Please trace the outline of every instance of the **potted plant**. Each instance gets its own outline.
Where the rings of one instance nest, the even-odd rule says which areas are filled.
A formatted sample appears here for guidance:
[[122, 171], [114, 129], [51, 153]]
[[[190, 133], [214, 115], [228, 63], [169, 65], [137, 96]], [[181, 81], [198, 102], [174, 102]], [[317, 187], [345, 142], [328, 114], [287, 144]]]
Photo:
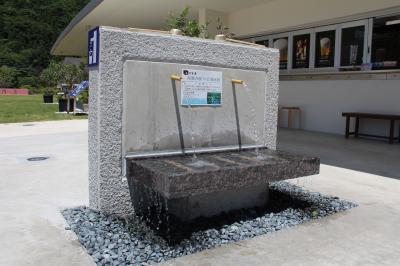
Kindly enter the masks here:
[[198, 21], [189, 17], [190, 7], [186, 6], [179, 15], [172, 11], [169, 14], [167, 21], [167, 28], [172, 34], [177, 35], [181, 35], [193, 37], [199, 37], [202, 35], [206, 36], [207, 27], [209, 23], [206, 23], [206, 25], [200, 25]]
[[223, 24], [220, 17], [218, 17], [217, 20], [217, 26], [216, 28], [218, 33], [215, 37], [215, 40], [226, 40], [226, 38], [232, 38], [233, 36], [233, 34], [231, 33], [229, 33], [229, 26], [223, 25]]
[[47, 88], [44, 93], [43, 96], [43, 103], [48, 104], [54, 103], [53, 102], [53, 93], [48, 89], [50, 88]]
[[48, 85], [53, 86], [63, 82], [62, 89], [62, 94], [58, 96], [59, 107], [59, 111], [68, 113], [74, 110], [74, 99], [71, 99], [69, 95], [71, 90], [73, 90], [75, 84], [80, 82], [84, 77], [85, 71], [85, 67], [84, 63], [79, 65], [75, 64], [65, 64], [60, 62], [52, 61], [48, 67], [42, 72], [41, 76], [41, 80]]

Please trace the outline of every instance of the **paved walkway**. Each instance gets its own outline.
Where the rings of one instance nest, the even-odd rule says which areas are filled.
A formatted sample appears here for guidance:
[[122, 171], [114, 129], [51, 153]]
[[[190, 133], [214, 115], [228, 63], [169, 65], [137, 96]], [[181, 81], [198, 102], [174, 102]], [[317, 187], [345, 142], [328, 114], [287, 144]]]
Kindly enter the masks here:
[[[63, 218], [60, 214], [59, 209], [72, 206], [87, 204], [88, 193], [87, 174], [87, 120], [73, 120], [69, 121], [48, 122], [17, 124], [0, 124], [0, 265], [10, 266], [17, 265], [58, 265], [94, 265], [91, 259], [77, 241], [75, 236], [72, 232], [64, 230], [65, 223]], [[34, 156], [48, 156], [49, 160], [38, 162], [29, 162], [25, 159]]]
[[[338, 196], [359, 203], [359, 207], [350, 211], [268, 235], [207, 251], [170, 261], [166, 265], [397, 265], [400, 260], [400, 185], [398, 160], [400, 156], [400, 145], [389, 145], [384, 142], [360, 140], [344, 140], [340, 136], [294, 131], [280, 130], [280, 148], [301, 153], [315, 154], [321, 157], [323, 163], [320, 175], [301, 179], [295, 182], [309, 189]], [[64, 230], [66, 224], [59, 212], [61, 208], [87, 204], [87, 122], [83, 120], [0, 125], [0, 265], [93, 265], [92, 261], [77, 241], [73, 233]], [[48, 156], [50, 160], [39, 162], [29, 162], [25, 159], [33, 156]]]
[[352, 210], [264, 236], [185, 257], [166, 263], [168, 265], [291, 265], [317, 266], [326, 265], [358, 265], [362, 266], [373, 265], [399, 265], [400, 259], [400, 181], [369, 173], [380, 173], [390, 177], [399, 177], [400, 167], [398, 163], [400, 156], [400, 145], [391, 145], [380, 141], [358, 140], [345, 140], [340, 136], [297, 131], [279, 130], [279, 148], [299, 153], [316, 154], [322, 158], [321, 174], [317, 176], [302, 178], [294, 182], [311, 190], [337, 196], [358, 203], [359, 207]]

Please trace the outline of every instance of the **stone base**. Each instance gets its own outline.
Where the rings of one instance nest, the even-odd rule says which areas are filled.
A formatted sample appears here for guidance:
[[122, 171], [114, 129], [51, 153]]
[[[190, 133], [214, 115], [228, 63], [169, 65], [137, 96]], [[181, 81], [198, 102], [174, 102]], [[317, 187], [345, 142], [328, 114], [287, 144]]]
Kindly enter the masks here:
[[261, 149], [258, 154], [254, 151], [226, 152], [199, 155], [197, 161], [193, 162], [191, 156], [175, 156], [137, 160], [130, 160], [129, 165], [128, 178], [131, 196], [136, 214], [148, 218], [147, 220], [160, 220], [161, 215], [173, 216], [179, 220], [185, 222], [200, 217], [210, 217], [234, 210], [264, 206], [268, 203], [268, 187], [270, 182], [315, 174], [319, 173], [319, 159], [317, 158], [293, 155], [281, 152], [277, 152], [266, 149]]
[[[224, 212], [257, 207], [264, 207], [268, 202], [268, 186], [262, 186], [238, 189], [197, 195], [181, 198], [168, 199], [156, 192], [138, 183], [130, 183], [131, 196], [136, 215], [140, 216], [149, 221], [155, 218], [164, 222], [172, 217], [178, 221], [185, 222], [201, 217], [210, 217], [219, 215]], [[165, 215], [169, 216], [168, 219]]]
[[265, 206], [268, 201], [268, 186], [264, 186], [260, 187], [256, 187], [244, 188], [226, 191], [217, 192], [176, 199], [172, 199], [168, 201], [168, 210], [170, 214], [172, 214], [183, 221], [188, 221], [200, 217], [210, 217], [218, 215], [224, 212], [228, 212], [234, 210]]
[[295, 155], [283, 152], [279, 152], [261, 148], [257, 154], [255, 150], [239, 151], [232, 151], [215, 153], [203, 154], [198, 155], [197, 159], [194, 163], [191, 156], [173, 156], [158, 158], [152, 158], [131, 160], [127, 162], [128, 172], [127, 178], [137, 182], [157, 192], [167, 199], [185, 198], [210, 194], [215, 192], [234, 191], [241, 191], [247, 188], [263, 187], [267, 187], [270, 182], [278, 181], [312, 175], [319, 173], [319, 167], [320, 163], [319, 158]]

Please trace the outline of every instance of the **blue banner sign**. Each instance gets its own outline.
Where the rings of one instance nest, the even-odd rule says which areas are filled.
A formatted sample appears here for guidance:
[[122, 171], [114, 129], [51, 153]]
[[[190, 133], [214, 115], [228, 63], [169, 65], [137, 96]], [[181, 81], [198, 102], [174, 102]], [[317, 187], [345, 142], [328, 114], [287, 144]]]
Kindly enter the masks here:
[[84, 81], [82, 82], [72, 90], [69, 94], [70, 97], [76, 97], [78, 95], [89, 86], [89, 81]]
[[99, 27], [93, 29], [88, 32], [88, 65], [89, 67], [98, 66], [99, 62], [99, 58], [100, 34]]

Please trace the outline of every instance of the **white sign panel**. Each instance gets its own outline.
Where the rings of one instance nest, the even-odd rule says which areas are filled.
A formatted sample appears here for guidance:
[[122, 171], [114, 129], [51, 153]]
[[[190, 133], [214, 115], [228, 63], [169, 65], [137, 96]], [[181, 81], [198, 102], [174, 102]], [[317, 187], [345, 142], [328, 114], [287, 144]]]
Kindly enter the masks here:
[[202, 70], [182, 69], [181, 96], [181, 105], [197, 105], [216, 106], [222, 104], [222, 72], [218, 71], [206, 71]]

